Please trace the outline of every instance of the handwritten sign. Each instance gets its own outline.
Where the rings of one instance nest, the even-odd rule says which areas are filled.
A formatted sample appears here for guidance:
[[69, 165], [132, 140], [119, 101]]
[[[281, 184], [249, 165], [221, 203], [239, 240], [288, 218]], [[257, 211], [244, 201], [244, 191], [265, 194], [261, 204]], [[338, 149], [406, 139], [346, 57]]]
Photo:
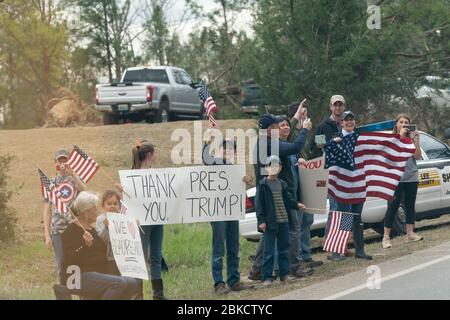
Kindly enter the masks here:
[[145, 259], [140, 236], [139, 228], [134, 218], [131, 218], [125, 215], [114, 213], [107, 213], [107, 218], [109, 222], [109, 232], [112, 249], [116, 264], [122, 276], [126, 276], [136, 278], [148, 280], [148, 273], [146, 267]]
[[302, 203], [308, 208], [313, 208], [320, 209], [322, 210], [307, 210], [307, 212], [325, 214], [326, 210], [328, 189], [328, 170], [324, 169], [325, 161], [324, 156], [307, 161], [304, 165], [299, 165], [299, 175], [302, 199]]
[[124, 189], [131, 197], [124, 196], [124, 202], [128, 209], [127, 214], [137, 218], [141, 225], [173, 224], [238, 220], [245, 216], [245, 184], [242, 180], [245, 174], [245, 165], [218, 165], [216, 166], [202, 166], [158, 169], [132, 170], [119, 171], [121, 183]]

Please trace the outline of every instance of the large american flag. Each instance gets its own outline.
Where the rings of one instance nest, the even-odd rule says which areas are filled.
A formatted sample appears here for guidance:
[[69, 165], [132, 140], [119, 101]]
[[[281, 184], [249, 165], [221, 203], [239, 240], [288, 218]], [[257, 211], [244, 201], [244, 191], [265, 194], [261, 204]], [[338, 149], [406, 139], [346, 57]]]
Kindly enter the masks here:
[[344, 254], [346, 249], [349, 237], [352, 230], [353, 214], [336, 211], [331, 211], [328, 220], [328, 226], [325, 241], [323, 246], [323, 250], [327, 252], [333, 252], [337, 253]]
[[212, 127], [216, 127], [217, 125], [216, 121], [214, 117], [213, 112], [217, 111], [217, 107], [213, 99], [210, 95], [205, 84], [203, 82], [200, 87], [199, 93], [199, 97], [203, 104], [205, 108], [207, 116], [209, 120], [211, 128]]
[[65, 202], [62, 200], [61, 195], [58, 190], [56, 186], [51, 184], [50, 180], [48, 178], [42, 170], [38, 168], [38, 173], [40, 177], [42, 195], [44, 199], [50, 201], [61, 214], [64, 214], [68, 212], [68, 208]]
[[347, 203], [360, 203], [365, 201], [367, 197], [377, 197], [388, 200], [392, 198], [405, 169], [406, 162], [414, 153], [416, 149], [411, 138], [400, 138], [399, 134], [375, 132], [368, 132], [359, 134], [355, 133], [343, 137], [341, 142], [330, 141], [325, 147], [325, 168], [329, 168], [329, 192], [338, 202]]
[[93, 176], [97, 171], [99, 169], [99, 165], [80, 148], [74, 145], [73, 149], [70, 155], [67, 163], [72, 169], [80, 178], [83, 182], [87, 183]]

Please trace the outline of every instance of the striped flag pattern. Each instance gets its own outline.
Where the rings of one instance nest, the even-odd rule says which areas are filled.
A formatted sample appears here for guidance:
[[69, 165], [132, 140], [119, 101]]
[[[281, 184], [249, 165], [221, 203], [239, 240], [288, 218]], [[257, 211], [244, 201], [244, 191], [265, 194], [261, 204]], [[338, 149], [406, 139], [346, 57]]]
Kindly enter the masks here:
[[217, 124], [213, 114], [213, 112], [217, 111], [217, 107], [214, 100], [213, 99], [210, 95], [205, 84], [203, 82], [200, 87], [199, 93], [199, 97], [205, 107], [206, 113], [210, 123], [210, 127], [214, 128], [215, 126], [216, 128]]
[[56, 186], [52, 185], [50, 181], [42, 170], [38, 168], [38, 173], [40, 177], [41, 186], [41, 190], [43, 197], [45, 200], [49, 200], [61, 214], [64, 214], [68, 212], [68, 208], [65, 202], [62, 200], [61, 195], [58, 190]]
[[347, 203], [360, 203], [365, 201], [367, 197], [376, 197], [388, 200], [392, 198], [405, 169], [406, 162], [414, 153], [416, 149], [411, 138], [400, 138], [399, 134], [374, 132], [358, 134], [354, 133], [346, 136], [338, 143], [331, 141], [325, 146], [326, 168], [329, 168], [329, 192], [338, 202]]
[[89, 181], [97, 171], [99, 169], [99, 165], [80, 148], [74, 145], [73, 149], [70, 155], [67, 163], [72, 169], [80, 178], [83, 182], [88, 183]]
[[329, 217], [328, 224], [328, 228], [325, 240], [323, 247], [323, 250], [327, 252], [333, 252], [337, 253], [344, 254], [346, 249], [350, 234], [352, 230], [353, 215], [349, 213], [340, 212], [336, 211], [331, 211]]

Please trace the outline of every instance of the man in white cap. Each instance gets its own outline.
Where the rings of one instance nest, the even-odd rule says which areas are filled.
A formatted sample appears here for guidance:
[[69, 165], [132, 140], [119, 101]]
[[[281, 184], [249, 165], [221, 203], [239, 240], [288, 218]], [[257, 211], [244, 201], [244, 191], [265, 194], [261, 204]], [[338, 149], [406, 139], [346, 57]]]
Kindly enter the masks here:
[[311, 137], [310, 146], [312, 154], [310, 158], [315, 158], [323, 155], [323, 151], [322, 148], [324, 143], [322, 143], [319, 141], [325, 142], [330, 140], [337, 136], [341, 130], [340, 126], [341, 114], [345, 111], [346, 105], [346, 101], [342, 95], [333, 95], [330, 99], [330, 104], [331, 116], [323, 120], [316, 128], [313, 135]]

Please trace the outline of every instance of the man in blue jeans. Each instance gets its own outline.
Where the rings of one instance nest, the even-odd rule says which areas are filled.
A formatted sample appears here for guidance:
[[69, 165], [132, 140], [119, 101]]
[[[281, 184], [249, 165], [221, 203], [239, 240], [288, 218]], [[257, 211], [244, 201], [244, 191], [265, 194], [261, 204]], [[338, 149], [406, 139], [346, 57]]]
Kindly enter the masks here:
[[[254, 288], [254, 286], [241, 283], [239, 269], [239, 220], [233, 221], [223, 221], [211, 222], [212, 230], [212, 254], [211, 265], [214, 284], [214, 290], [216, 294], [225, 294], [230, 291], [241, 291], [247, 289]], [[233, 158], [236, 153], [236, 145], [235, 141], [224, 139], [221, 143], [218, 151], [219, 157], [215, 157], [210, 154], [212, 141], [209, 138], [203, 148], [203, 161], [205, 165], [227, 165], [231, 163], [227, 159]], [[223, 258], [225, 254], [226, 249], [227, 271], [227, 277], [226, 286], [223, 278]], [[247, 176], [243, 176], [243, 181], [248, 183], [251, 179]]]

